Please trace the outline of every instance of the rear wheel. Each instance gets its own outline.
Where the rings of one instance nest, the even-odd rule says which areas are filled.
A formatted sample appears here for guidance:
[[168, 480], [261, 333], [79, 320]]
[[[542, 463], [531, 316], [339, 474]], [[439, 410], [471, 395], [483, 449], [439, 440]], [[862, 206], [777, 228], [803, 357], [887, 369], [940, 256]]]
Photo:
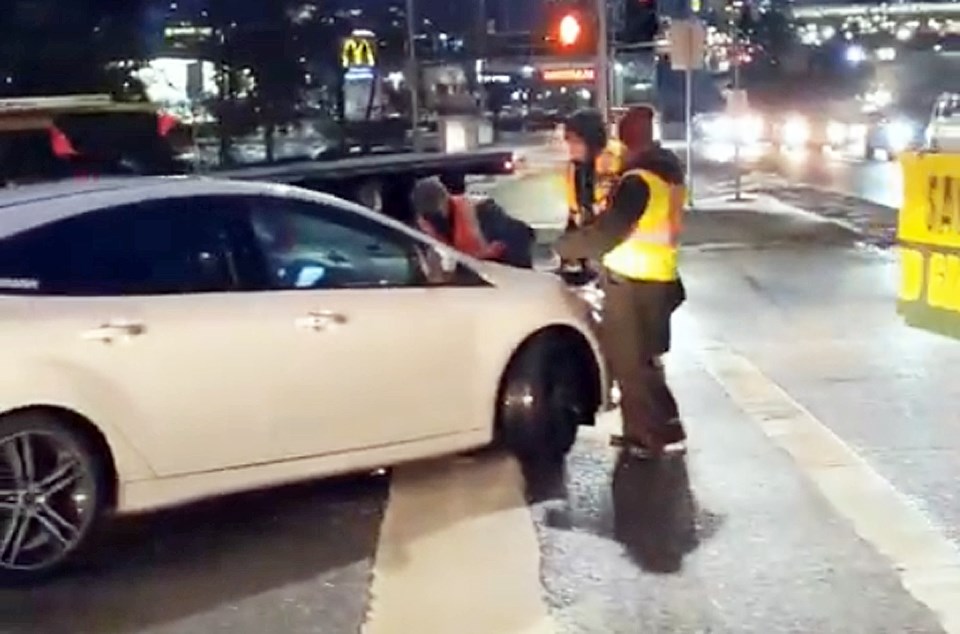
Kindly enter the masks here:
[[55, 417], [42, 412], [21, 412], [0, 418], [0, 581], [7, 584], [35, 581], [58, 570], [87, 543], [106, 503], [106, 489], [102, 466], [97, 454], [82, 435]]
[[593, 396], [592, 375], [585, 366], [584, 356], [567, 338], [556, 336], [544, 336], [525, 345], [511, 362], [505, 375], [498, 404], [497, 429], [500, 442], [523, 459], [562, 459], [570, 450], [575, 442], [579, 426], [592, 423], [596, 410]]

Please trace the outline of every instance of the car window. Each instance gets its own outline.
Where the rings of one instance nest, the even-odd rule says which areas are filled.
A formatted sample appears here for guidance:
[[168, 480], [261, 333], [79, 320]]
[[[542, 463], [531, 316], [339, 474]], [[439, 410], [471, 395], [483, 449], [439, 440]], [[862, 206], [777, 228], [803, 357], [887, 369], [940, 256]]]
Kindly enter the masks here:
[[0, 293], [25, 293], [45, 295], [91, 296], [143, 295], [231, 291], [236, 285], [229, 249], [229, 240], [226, 221], [208, 209], [200, 199], [183, 199], [110, 208], [57, 222], [0, 240]]
[[957, 119], [960, 115], [960, 96], [952, 95], [950, 96], [945, 96], [940, 98], [937, 108], [937, 117], [941, 119]]
[[411, 237], [349, 211], [326, 205], [280, 198], [262, 197], [249, 200], [251, 221], [256, 240], [262, 252], [268, 268], [268, 284], [275, 289], [318, 289], [375, 288], [423, 285], [425, 281], [417, 241]]

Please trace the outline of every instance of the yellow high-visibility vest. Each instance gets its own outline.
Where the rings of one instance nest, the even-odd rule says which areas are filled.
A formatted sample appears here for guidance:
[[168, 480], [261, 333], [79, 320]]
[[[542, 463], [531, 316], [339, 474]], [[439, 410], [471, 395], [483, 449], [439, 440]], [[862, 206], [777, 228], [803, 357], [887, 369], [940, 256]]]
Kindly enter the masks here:
[[624, 178], [634, 176], [643, 178], [648, 185], [650, 194], [646, 209], [634, 230], [626, 239], [602, 257], [602, 264], [614, 273], [633, 280], [657, 281], [669, 282], [678, 279], [678, 242], [681, 225], [682, 210], [686, 192], [684, 186], [672, 185], [656, 174], [647, 170], [639, 169], [626, 172]]
[[[595, 160], [594, 205], [594, 213], [599, 214], [606, 209], [611, 191], [618, 180], [625, 158], [625, 146], [617, 140], [611, 140]], [[575, 165], [571, 162], [568, 167], [567, 182], [567, 207], [579, 225], [580, 204], [577, 199], [576, 186]]]

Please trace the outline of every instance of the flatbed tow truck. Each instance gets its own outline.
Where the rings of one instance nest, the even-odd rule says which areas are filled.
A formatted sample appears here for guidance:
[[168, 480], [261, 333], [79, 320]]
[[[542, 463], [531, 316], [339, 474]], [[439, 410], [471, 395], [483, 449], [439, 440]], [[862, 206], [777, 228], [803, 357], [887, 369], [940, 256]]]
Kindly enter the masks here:
[[[68, 178], [127, 175], [179, 175], [197, 173], [194, 163], [184, 157], [191, 147], [192, 137], [153, 104], [116, 102], [107, 95], [80, 95], [76, 96], [0, 99], [0, 186]], [[513, 151], [486, 149], [451, 153], [401, 151], [353, 155], [341, 158], [296, 159], [202, 171], [204, 175], [241, 180], [255, 180], [294, 185], [330, 193], [365, 205], [401, 220], [410, 220], [410, 190], [418, 177], [439, 176], [455, 194], [465, 190], [467, 176], [512, 174], [516, 166]]]

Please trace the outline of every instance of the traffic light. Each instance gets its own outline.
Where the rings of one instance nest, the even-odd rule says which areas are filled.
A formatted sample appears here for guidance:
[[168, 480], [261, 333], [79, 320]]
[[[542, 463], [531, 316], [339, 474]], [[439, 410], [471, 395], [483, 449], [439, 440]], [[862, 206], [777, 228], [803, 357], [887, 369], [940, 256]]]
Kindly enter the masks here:
[[624, 27], [621, 39], [625, 44], [647, 44], [655, 41], [659, 30], [658, 0], [627, 0], [624, 18]]
[[567, 56], [591, 56], [596, 53], [597, 45], [597, 21], [594, 12], [580, 6], [560, 5], [555, 8], [548, 17], [548, 28], [544, 36], [549, 54]]
[[559, 43], [563, 47], [572, 47], [577, 45], [582, 35], [583, 31], [580, 21], [577, 15], [573, 13], [567, 13], [561, 19], [558, 28]]

